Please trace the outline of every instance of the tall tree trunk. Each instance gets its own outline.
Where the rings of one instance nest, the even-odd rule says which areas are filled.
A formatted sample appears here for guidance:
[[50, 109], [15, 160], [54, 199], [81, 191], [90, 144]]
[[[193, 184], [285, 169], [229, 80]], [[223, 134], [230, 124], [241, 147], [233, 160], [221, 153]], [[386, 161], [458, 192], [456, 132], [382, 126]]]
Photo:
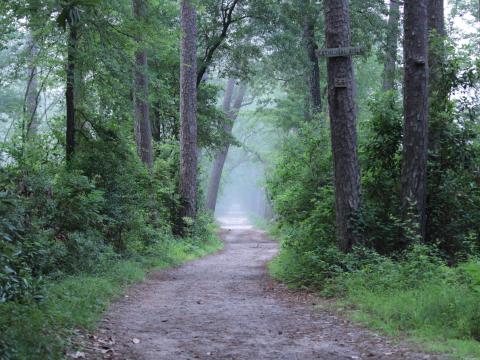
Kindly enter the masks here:
[[304, 12], [303, 17], [304, 24], [303, 39], [306, 51], [308, 63], [307, 74], [309, 89], [309, 103], [308, 108], [310, 113], [314, 115], [321, 112], [322, 108], [322, 104], [320, 84], [320, 71], [318, 58], [316, 54], [317, 46], [315, 39], [315, 18], [311, 11], [311, 0], [303, 0], [303, 8]]
[[428, 29], [430, 33], [433, 29], [441, 36], [446, 36], [444, 9], [444, 0], [428, 0]]
[[191, 0], [181, 0], [181, 29], [182, 33], [181, 48], [180, 100], [180, 186], [181, 208], [180, 214], [182, 218], [185, 217], [196, 218], [197, 174], [197, 164], [198, 160], [197, 147], [197, 89], [196, 85], [197, 71], [197, 40], [196, 17], [196, 10]]
[[437, 116], [446, 110], [448, 102], [448, 98], [450, 90], [450, 86], [442, 80], [442, 72], [446, 56], [444, 43], [446, 34], [444, 14], [444, 0], [428, 0], [428, 22], [429, 46], [428, 58], [429, 68], [429, 77], [428, 82], [430, 107], [429, 111], [430, 115], [429, 120], [429, 139], [428, 148], [435, 157], [436, 155], [445, 125], [442, 116]]
[[[144, 164], [150, 169], [153, 165], [152, 130], [149, 116], [148, 93], [148, 69], [147, 50], [141, 47], [136, 51], [135, 56], [134, 85], [134, 102], [135, 132], [137, 152]], [[132, 0], [133, 15], [138, 22], [144, 22], [146, 15], [146, 0]], [[140, 46], [143, 42], [140, 35], [135, 39]]]
[[67, 80], [65, 97], [66, 95], [66, 117], [67, 115], [66, 124], [66, 159], [68, 163], [72, 160], [75, 149], [75, 69], [77, 46], [77, 24], [69, 22], [69, 26], [67, 64], [66, 76]]
[[[443, 42], [444, 38], [446, 35], [444, 15], [444, 0], [428, 0], [428, 33], [431, 40], [429, 48], [429, 55], [428, 59], [429, 67], [429, 95], [431, 97], [440, 91], [442, 86], [439, 82], [441, 79], [442, 67], [445, 56]], [[445, 96], [445, 94], [437, 94], [440, 95]]]
[[399, 0], [390, 0], [388, 26], [386, 44], [385, 60], [383, 78], [383, 89], [387, 91], [392, 90], [395, 86], [396, 65], [398, 57], [398, 41], [400, 33], [399, 23], [400, 21], [400, 9]]
[[[207, 208], [214, 213], [216, 206], [220, 182], [224, 166], [229, 150], [229, 144], [226, 144], [215, 156], [211, 173], [207, 194]], [[233, 106], [231, 106], [231, 102], [234, 88], [234, 82], [231, 78], [227, 85], [223, 105], [223, 109], [228, 118], [229, 122], [224, 125], [224, 131], [228, 134], [232, 134], [233, 125], [238, 115], [238, 113], [242, 105], [246, 90], [246, 87], [242, 84], [234, 101]]]
[[[358, 240], [358, 235], [351, 225], [351, 217], [355, 216], [360, 207], [360, 170], [357, 152], [356, 107], [355, 100], [355, 81], [352, 61], [351, 57], [335, 57], [327, 59], [329, 107], [331, 125], [331, 133], [334, 165], [336, 208], [336, 220], [338, 247], [345, 252], [349, 251]], [[326, 44], [328, 48], [347, 47], [351, 45], [350, 21], [348, 4], [348, 0], [325, 0]]]
[[26, 135], [28, 139], [36, 135], [38, 131], [38, 120], [37, 113], [39, 101], [38, 82], [38, 72], [36, 64], [38, 53], [38, 47], [35, 41], [34, 34], [29, 34], [29, 59], [28, 80], [26, 94], [25, 115], [27, 123], [26, 130]]
[[[427, 127], [428, 121], [428, 57], [427, 0], [405, 0], [404, 40], [404, 58], [405, 64], [404, 87], [404, 109], [405, 115], [403, 139], [403, 159], [401, 180], [403, 213], [406, 220], [411, 215], [415, 216], [413, 221], [418, 224], [418, 235], [423, 239], [425, 238], [426, 226], [426, 177], [428, 133]], [[409, 207], [413, 204], [413, 210]], [[413, 215], [410, 210], [414, 211]]]
[[[215, 154], [212, 169], [207, 190], [207, 208], [213, 212], [215, 211], [216, 204], [221, 176], [223, 169], [223, 165], [225, 161], [227, 155], [223, 148]], [[230, 112], [231, 106], [235, 85], [235, 79], [229, 79], [226, 86], [225, 91], [223, 102], [222, 110], [227, 116]], [[227, 128], [227, 124], [224, 124], [224, 130], [228, 129]]]

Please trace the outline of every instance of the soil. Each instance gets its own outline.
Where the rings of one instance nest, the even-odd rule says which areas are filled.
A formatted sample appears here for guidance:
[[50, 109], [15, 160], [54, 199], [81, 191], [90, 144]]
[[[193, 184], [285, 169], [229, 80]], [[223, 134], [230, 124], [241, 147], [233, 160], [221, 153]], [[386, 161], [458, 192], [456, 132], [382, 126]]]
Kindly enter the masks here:
[[179, 268], [151, 273], [146, 281], [130, 288], [124, 297], [112, 305], [98, 329], [96, 334], [89, 337], [87, 350], [81, 356], [90, 359], [127, 359], [176, 360], [199, 359], [271, 360], [346, 359], [446, 359], [442, 356], [421, 353], [410, 345], [381, 336], [363, 328], [327, 310], [320, 310], [313, 305], [324, 301], [306, 293], [292, 291], [268, 277], [265, 264], [277, 253], [277, 243], [271, 240], [263, 232], [239, 226], [220, 233], [226, 245], [223, 251], [189, 263]]

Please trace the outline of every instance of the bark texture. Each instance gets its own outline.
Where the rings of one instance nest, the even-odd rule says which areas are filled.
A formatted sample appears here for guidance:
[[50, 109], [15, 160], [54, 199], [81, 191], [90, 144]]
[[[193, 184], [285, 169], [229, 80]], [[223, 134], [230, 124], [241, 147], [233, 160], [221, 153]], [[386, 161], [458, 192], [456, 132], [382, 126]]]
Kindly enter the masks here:
[[[331, 133], [334, 164], [336, 207], [336, 218], [337, 236], [339, 249], [345, 252], [349, 251], [358, 240], [358, 236], [350, 224], [351, 217], [360, 209], [360, 171], [357, 152], [356, 107], [354, 98], [355, 94], [355, 83], [353, 65], [351, 57], [334, 57], [328, 59], [328, 88], [329, 108], [331, 124]], [[328, 48], [349, 47], [351, 40], [348, 0], [325, 0], [326, 44]]]
[[38, 79], [38, 70], [36, 64], [36, 59], [38, 55], [38, 47], [32, 34], [30, 35], [29, 44], [29, 59], [28, 80], [25, 101], [26, 99], [25, 108], [25, 115], [27, 123], [26, 132], [27, 138], [30, 138], [38, 133], [38, 120], [37, 113], [39, 102]]
[[66, 158], [67, 162], [72, 160], [75, 149], [75, 69], [77, 46], [77, 25], [70, 22], [69, 26], [67, 64], [66, 75], [67, 81], [65, 94], [66, 98]]
[[[148, 62], [146, 49], [142, 49], [140, 45], [140, 49], [136, 51], [135, 56], [134, 83], [134, 107], [135, 133], [137, 152], [144, 164], [150, 169], [153, 165], [152, 131], [149, 116], [148, 93]], [[132, 0], [133, 16], [140, 22], [144, 21], [146, 14], [146, 0]], [[141, 45], [142, 41], [141, 37], [136, 37], [137, 44]]]
[[399, 23], [400, 21], [400, 7], [399, 0], [391, 0], [390, 2], [386, 44], [385, 60], [383, 78], [383, 89], [387, 91], [394, 89], [395, 85], [396, 65], [398, 57], [397, 50], [398, 52], [398, 41], [400, 33]]
[[437, 155], [442, 136], [442, 133], [446, 125], [442, 116], [436, 116], [447, 109], [449, 93], [451, 89], [448, 82], [444, 83], [442, 76], [443, 68], [445, 64], [446, 55], [445, 50], [445, 39], [446, 35], [444, 12], [444, 0], [428, 0], [428, 19], [429, 51], [428, 55], [429, 63], [429, 77], [428, 82], [430, 107], [429, 111], [431, 115], [429, 119], [429, 140], [428, 147], [431, 152], [433, 157]]
[[[414, 216], [414, 221], [418, 223], [418, 235], [425, 239], [426, 217], [426, 176], [428, 133], [428, 59], [427, 0], [405, 0], [404, 40], [404, 58], [405, 64], [404, 87], [404, 107], [405, 115], [403, 141], [403, 159], [401, 181], [403, 210], [405, 219]], [[410, 204], [414, 204], [413, 209], [409, 209]], [[414, 210], [414, 214], [409, 211]]]
[[[222, 173], [229, 149], [229, 144], [226, 144], [215, 156], [209, 182], [207, 194], [207, 208], [213, 212], [215, 212], [218, 194]], [[246, 90], [245, 86], [241, 85], [232, 106], [232, 101], [235, 84], [234, 80], [230, 79], [227, 84], [223, 105], [223, 109], [228, 118], [229, 122], [224, 124], [224, 131], [228, 134], [232, 133], [233, 126], [243, 102]]]
[[444, 10], [444, 0], [428, 0], [428, 27], [429, 31], [435, 30], [439, 35], [444, 36], [446, 35], [445, 23]]
[[197, 173], [197, 164], [198, 160], [197, 147], [197, 86], [196, 82], [197, 78], [197, 40], [196, 17], [196, 10], [191, 0], [181, 0], [181, 28], [182, 32], [181, 49], [180, 92], [180, 185], [181, 207], [180, 216], [185, 217], [196, 218]]
[[[428, 0], [428, 33], [431, 40], [429, 48], [429, 92], [431, 99], [435, 93], [440, 93], [442, 87], [440, 83], [441, 79], [442, 66], [444, 61], [445, 55], [443, 45], [443, 39], [446, 35], [444, 15], [444, 0]], [[447, 96], [444, 94], [437, 94], [441, 96]]]
[[303, 0], [303, 9], [304, 13], [303, 16], [304, 26], [303, 37], [308, 63], [307, 76], [309, 88], [309, 102], [308, 106], [309, 112], [314, 115], [322, 111], [322, 103], [320, 83], [320, 76], [319, 61], [316, 54], [317, 46], [315, 38], [315, 17], [311, 10], [311, 0]]

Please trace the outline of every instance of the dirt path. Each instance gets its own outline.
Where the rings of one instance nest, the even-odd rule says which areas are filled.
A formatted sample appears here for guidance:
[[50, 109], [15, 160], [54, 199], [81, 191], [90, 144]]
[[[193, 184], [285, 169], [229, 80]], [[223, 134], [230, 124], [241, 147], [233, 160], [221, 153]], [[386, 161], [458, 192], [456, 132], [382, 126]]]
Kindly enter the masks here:
[[312, 298], [307, 296], [299, 297], [269, 279], [265, 269], [266, 262], [274, 256], [277, 250], [277, 244], [271, 241], [260, 231], [237, 229], [223, 232], [222, 236], [226, 243], [223, 251], [172, 270], [152, 273], [145, 282], [131, 288], [125, 298], [113, 305], [99, 329], [94, 341], [110, 341], [105, 339], [114, 339], [113, 352], [88, 354], [86, 358], [143, 359], [161, 360], [214, 359], [256, 360], [261, 359], [290, 360], [325, 359], [440, 359], [434, 356], [416, 353], [403, 346], [395, 346], [388, 340], [351, 324], [345, 320], [323, 311], [313, 311]]

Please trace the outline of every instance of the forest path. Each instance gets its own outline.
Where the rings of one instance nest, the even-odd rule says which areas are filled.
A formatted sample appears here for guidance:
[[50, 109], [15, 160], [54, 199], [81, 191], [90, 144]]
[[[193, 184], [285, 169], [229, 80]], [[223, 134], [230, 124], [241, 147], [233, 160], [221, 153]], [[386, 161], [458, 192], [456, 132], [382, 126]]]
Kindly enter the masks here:
[[174, 360], [199, 359], [271, 360], [342, 359], [439, 359], [440, 357], [417, 353], [403, 345], [395, 345], [386, 338], [376, 335], [326, 311], [314, 311], [312, 304], [315, 298], [305, 294], [290, 291], [270, 279], [265, 268], [266, 262], [274, 257], [277, 251], [277, 244], [269, 239], [265, 233], [252, 229], [241, 220], [222, 231], [221, 235], [225, 242], [225, 249], [219, 253], [197, 260], [175, 269], [151, 273], [146, 281], [130, 288], [126, 296], [113, 305], [102, 322], [94, 339], [114, 339], [113, 352], [109, 351], [104, 355], [93, 352], [87, 353], [87, 358]]

